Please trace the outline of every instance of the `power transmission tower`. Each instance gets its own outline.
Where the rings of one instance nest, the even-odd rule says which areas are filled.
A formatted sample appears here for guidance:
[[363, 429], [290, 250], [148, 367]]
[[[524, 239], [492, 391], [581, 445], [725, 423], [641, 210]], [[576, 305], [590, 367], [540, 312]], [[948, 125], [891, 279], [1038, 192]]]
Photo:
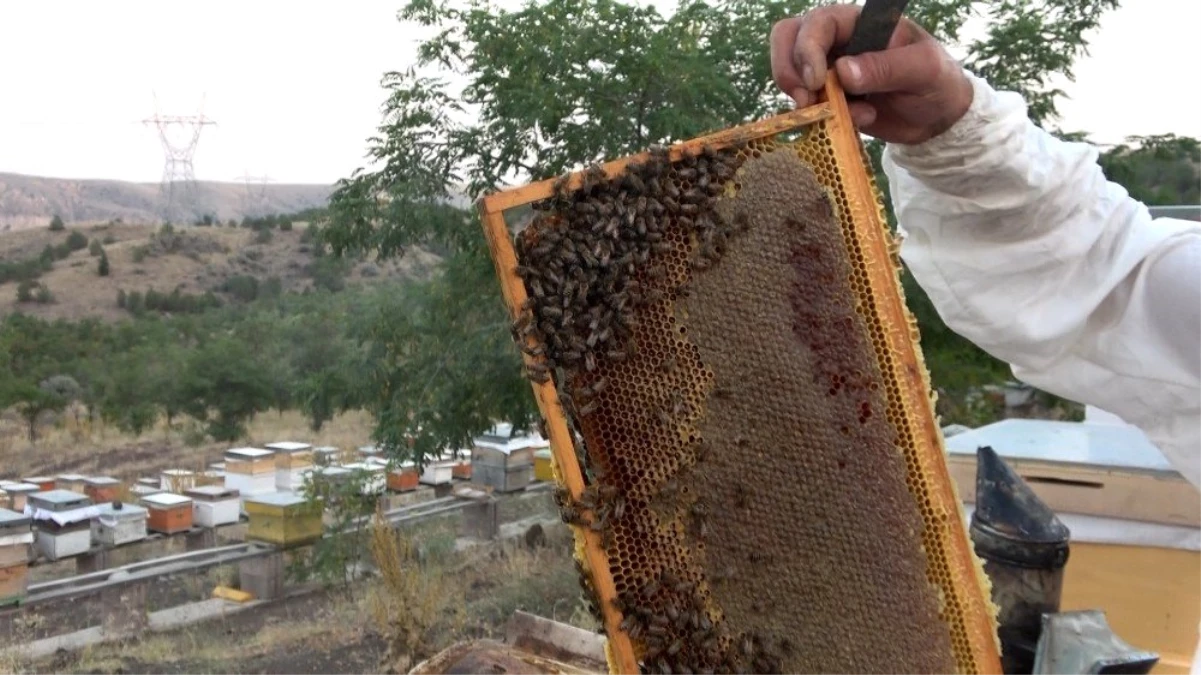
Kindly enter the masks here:
[[273, 179], [267, 175], [253, 176], [248, 171], [236, 179], [244, 181], [245, 189], [243, 197], [242, 212], [244, 217], [258, 218], [268, 215], [269, 201], [267, 195], [267, 186]]
[[203, 99], [197, 114], [184, 116], [169, 116], [160, 114], [157, 98], [155, 94], [155, 113], [153, 117], [143, 120], [143, 124], [155, 127], [158, 131], [165, 157], [165, 162], [160, 188], [165, 218], [171, 218], [176, 211], [187, 212], [195, 199], [196, 187], [193, 160], [201, 132], [205, 126], [216, 125], [216, 122], [203, 114]]

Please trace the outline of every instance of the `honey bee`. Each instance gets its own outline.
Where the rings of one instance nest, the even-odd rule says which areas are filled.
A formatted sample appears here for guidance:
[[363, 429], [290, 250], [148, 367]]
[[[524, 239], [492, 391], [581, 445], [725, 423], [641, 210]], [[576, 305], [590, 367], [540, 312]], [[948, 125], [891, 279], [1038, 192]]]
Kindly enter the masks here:
[[691, 180], [697, 176], [697, 171], [695, 168], [685, 167], [677, 168], [676, 173], [677, 177], [681, 180]]
[[599, 406], [599, 401], [593, 400], [583, 406], [584, 407], [579, 408], [579, 416], [583, 417], [591, 414], [596, 411]]

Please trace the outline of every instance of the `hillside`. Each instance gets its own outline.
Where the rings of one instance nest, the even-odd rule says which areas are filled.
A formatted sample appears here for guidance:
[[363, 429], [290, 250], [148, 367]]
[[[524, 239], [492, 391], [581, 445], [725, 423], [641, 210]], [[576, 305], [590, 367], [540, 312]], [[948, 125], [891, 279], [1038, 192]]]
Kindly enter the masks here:
[[[54, 262], [51, 269], [40, 274], [38, 280], [54, 298], [52, 303], [17, 302], [17, 281], [0, 282], [0, 317], [16, 311], [48, 319], [93, 317], [112, 320], [130, 316], [117, 305], [118, 290], [143, 293], [150, 289], [169, 294], [178, 287], [183, 294], [200, 295], [212, 290], [223, 300], [231, 300], [231, 295], [221, 289], [226, 281], [238, 277], [254, 277], [260, 284], [277, 277], [282, 292], [301, 292], [314, 286], [322, 261], [313, 255], [313, 246], [307, 242], [305, 223], [297, 223], [292, 231], [270, 230], [270, 241], [263, 241], [255, 231], [243, 228], [179, 226], [170, 234], [161, 234], [161, 226], [123, 223], [68, 227], [66, 231], [52, 232], [45, 226], [0, 234], [0, 263], [36, 259], [47, 246], [61, 246], [74, 230], [102, 243], [110, 264], [109, 276], [98, 276], [98, 258], [84, 248]], [[426, 276], [438, 262], [437, 256], [412, 248], [403, 259], [383, 263], [364, 261], [348, 266], [344, 279], [347, 284]]]
[[13, 231], [47, 224], [55, 213], [69, 223], [101, 222], [118, 219], [131, 223], [157, 223], [167, 218], [176, 222], [194, 222], [206, 214], [214, 215], [223, 222], [232, 219], [239, 220], [246, 215], [263, 215], [271, 213], [291, 213], [325, 205], [332, 188], [325, 185], [247, 185], [240, 183], [200, 182], [191, 201], [167, 214], [159, 183], [136, 183], [108, 180], [85, 180], [50, 178], [0, 172], [0, 231]]

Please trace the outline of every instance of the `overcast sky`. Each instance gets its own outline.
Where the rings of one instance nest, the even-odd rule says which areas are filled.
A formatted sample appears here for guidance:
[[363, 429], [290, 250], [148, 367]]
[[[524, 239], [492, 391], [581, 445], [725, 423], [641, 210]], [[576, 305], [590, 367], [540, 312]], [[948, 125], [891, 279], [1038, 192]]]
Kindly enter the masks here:
[[[286, 2], [274, 0], [128, 1], [0, 0], [0, 171], [64, 177], [158, 181], [164, 158], [156, 132], [139, 122], [155, 113], [155, 92], [163, 114], [196, 114], [203, 99], [203, 112], [219, 124], [204, 129], [194, 160], [199, 179], [229, 181], [245, 175], [268, 176], [275, 182], [332, 182], [361, 164], [366, 142], [379, 120], [381, 73], [411, 64], [415, 40], [394, 17], [403, 0], [348, 0], [344, 2]], [[1201, 62], [1201, 3], [1190, 0], [1126, 0], [1126, 7], [1109, 14], [1092, 40], [1091, 55], [1077, 65], [1077, 82], [1065, 86], [1072, 99], [1061, 104], [1063, 129], [1089, 131], [1098, 142], [1118, 142], [1130, 134], [1174, 133], [1201, 137], [1201, 91], [1196, 70]], [[655, 4], [670, 8], [673, 0], [654, 0]]]

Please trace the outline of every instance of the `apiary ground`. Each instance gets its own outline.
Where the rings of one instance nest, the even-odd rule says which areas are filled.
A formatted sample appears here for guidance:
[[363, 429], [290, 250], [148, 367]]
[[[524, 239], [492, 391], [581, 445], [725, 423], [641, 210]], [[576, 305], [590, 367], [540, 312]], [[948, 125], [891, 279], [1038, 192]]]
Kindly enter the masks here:
[[780, 150], [743, 163], [739, 176], [741, 191], [718, 208], [749, 214], [750, 228], [732, 241], [721, 263], [695, 277], [692, 296], [679, 302], [677, 316], [715, 379], [698, 428], [710, 449], [683, 481], [708, 507], [702, 560], [715, 602], [729, 624], [757, 637], [765, 649], [778, 653], [784, 672], [952, 672], [955, 668], [947, 627], [940, 621], [936, 599], [926, 577], [926, 559], [921, 546], [921, 514], [906, 487], [906, 467], [891, 425], [867, 328], [857, 310], [842, 233], [824, 188], [794, 153]]

